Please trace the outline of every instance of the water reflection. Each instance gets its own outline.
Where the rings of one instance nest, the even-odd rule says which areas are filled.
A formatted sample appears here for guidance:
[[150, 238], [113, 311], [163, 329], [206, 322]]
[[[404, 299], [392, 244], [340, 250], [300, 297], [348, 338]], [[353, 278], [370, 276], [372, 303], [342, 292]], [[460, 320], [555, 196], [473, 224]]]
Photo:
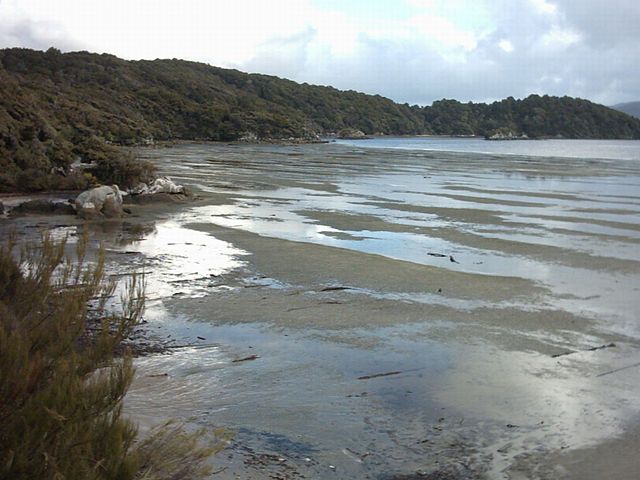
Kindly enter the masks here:
[[[177, 351], [175, 356], [141, 359], [138, 370], [144, 375], [168, 373], [168, 377], [144, 377], [128, 403], [132, 412], [144, 411], [148, 397], [163, 414], [187, 417], [202, 425], [224, 424], [238, 432], [238, 443], [226, 466], [243, 465], [242, 447], [272, 453], [310, 478], [325, 478], [333, 464], [337, 478], [359, 478], [438, 467], [438, 462], [492, 469], [489, 478], [502, 478], [504, 468], [520, 454], [583, 445], [620, 432], [638, 407], [639, 368], [600, 377], [596, 375], [638, 362], [640, 290], [640, 168], [637, 162], [513, 157], [425, 152], [376, 151], [336, 146], [184, 146], [157, 161], [179, 181], [197, 186], [209, 202], [192, 208], [122, 250], [133, 250], [151, 266], [158, 298], [147, 315], [175, 337], [197, 343], [200, 336], [211, 346]], [[251, 353], [259, 356], [253, 362], [232, 362]], [[592, 352], [587, 349], [611, 343], [617, 346]], [[326, 284], [350, 289], [322, 292]], [[566, 351], [572, 354], [552, 359], [552, 354]], [[390, 375], [363, 379], [359, 377], [385, 373]]]
[[128, 256], [127, 264], [129, 271], [136, 271], [145, 275], [148, 296], [152, 299], [167, 297], [173, 295], [180, 295], [192, 298], [205, 295], [219, 286], [218, 277], [239, 269], [245, 265], [243, 259], [248, 253], [232, 246], [230, 243], [219, 240], [205, 233], [184, 228], [178, 220], [168, 220], [145, 226], [138, 225], [121, 231], [121, 236], [116, 237], [117, 251]]

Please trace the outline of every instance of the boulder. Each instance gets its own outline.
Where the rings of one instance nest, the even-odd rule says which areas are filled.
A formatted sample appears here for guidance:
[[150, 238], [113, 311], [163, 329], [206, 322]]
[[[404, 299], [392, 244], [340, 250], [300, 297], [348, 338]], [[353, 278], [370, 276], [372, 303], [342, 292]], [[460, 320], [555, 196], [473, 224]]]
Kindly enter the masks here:
[[31, 214], [36, 215], [45, 215], [49, 214], [56, 215], [72, 215], [76, 212], [69, 203], [61, 202], [54, 202], [50, 200], [40, 199], [36, 199], [34, 200], [30, 200], [22, 203], [13, 208], [10, 212], [12, 216], [27, 215]]
[[185, 188], [181, 185], [177, 185], [169, 177], [159, 177], [149, 184], [141, 183], [128, 192], [132, 195], [150, 195], [162, 193], [175, 194], [185, 194]]
[[117, 185], [105, 186], [93, 188], [82, 193], [76, 198], [75, 203], [77, 214], [83, 218], [88, 218], [105, 217], [112, 218], [123, 216], [122, 202], [122, 194]]
[[352, 128], [344, 128], [337, 133], [337, 137], [341, 139], [368, 139], [367, 135], [363, 131]]
[[70, 199], [69, 202], [54, 202], [54, 209], [53, 214], [60, 215], [73, 215], [76, 213]]
[[180, 203], [189, 201], [191, 197], [187, 194], [156, 193], [158, 194], [143, 194], [135, 195], [131, 194], [124, 197], [124, 203], [128, 205], [140, 205], [158, 203]]
[[249, 131], [242, 133], [241, 137], [238, 140], [238, 142], [247, 143], [255, 143], [259, 141], [259, 138], [257, 134], [253, 132]]
[[15, 206], [11, 211], [11, 215], [43, 214], [49, 214], [53, 213], [54, 208], [53, 204], [50, 200], [38, 199], [23, 202]]
[[159, 177], [150, 185], [147, 193], [151, 194], [164, 193], [176, 194], [177, 193], [184, 193], [184, 186], [176, 184], [171, 180], [167, 177]]
[[501, 128], [491, 132], [487, 135], [485, 137], [486, 140], [494, 140], [492, 141], [499, 140], [525, 140], [530, 138], [524, 133], [518, 134], [511, 130], [506, 128]]

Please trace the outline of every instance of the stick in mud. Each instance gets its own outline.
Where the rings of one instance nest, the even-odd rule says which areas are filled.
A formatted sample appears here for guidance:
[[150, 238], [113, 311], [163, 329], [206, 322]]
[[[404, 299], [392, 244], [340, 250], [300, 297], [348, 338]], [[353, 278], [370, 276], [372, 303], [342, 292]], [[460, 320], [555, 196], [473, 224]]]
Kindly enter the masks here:
[[247, 357], [242, 358], [233, 360], [232, 363], [237, 363], [241, 362], [254, 360], [258, 358], [259, 358], [259, 356], [254, 354]]
[[616, 343], [609, 343], [611, 344], [607, 344], [593, 347], [585, 349], [586, 350], [570, 351], [564, 352], [552, 355], [550, 356], [553, 358], [558, 358], [558, 357], [570, 355], [576, 353], [583, 351], [581, 352], [595, 351], [608, 348], [616, 347]]
[[395, 375], [403, 373], [402, 371], [393, 371], [391, 372], [381, 373], [369, 375], [358, 377], [358, 380], [363, 380], [381, 377]]
[[619, 368], [612, 370], [596, 375], [596, 377], [600, 377], [611, 374], [631, 368], [637, 367], [640, 366], [640, 362], [633, 364]]

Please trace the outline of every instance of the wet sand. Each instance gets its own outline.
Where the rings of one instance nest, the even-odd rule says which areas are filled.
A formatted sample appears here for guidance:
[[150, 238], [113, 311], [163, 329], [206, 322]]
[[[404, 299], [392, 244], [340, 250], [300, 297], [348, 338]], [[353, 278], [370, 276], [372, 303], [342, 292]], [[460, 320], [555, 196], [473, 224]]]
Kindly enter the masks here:
[[[214, 461], [222, 471], [215, 478], [379, 478], [436, 472], [444, 478], [603, 478], [596, 466], [622, 455], [609, 470], [610, 478], [623, 478], [640, 463], [628, 454], [637, 443], [640, 382], [640, 294], [640, 166], [637, 162], [379, 150], [333, 145], [277, 146], [181, 145], [171, 149], [143, 151], [166, 174], [195, 190], [201, 199], [189, 205], [136, 207], [133, 216], [107, 230], [94, 229], [94, 236], [106, 242], [112, 271], [146, 271], [150, 301], [145, 319], [158, 337], [193, 346], [173, 350], [173, 354], [139, 358], [137, 379], [127, 399], [126, 409], [146, 426], [173, 416], [204, 427], [224, 426], [235, 433], [233, 444]], [[60, 235], [79, 227], [58, 227]]]

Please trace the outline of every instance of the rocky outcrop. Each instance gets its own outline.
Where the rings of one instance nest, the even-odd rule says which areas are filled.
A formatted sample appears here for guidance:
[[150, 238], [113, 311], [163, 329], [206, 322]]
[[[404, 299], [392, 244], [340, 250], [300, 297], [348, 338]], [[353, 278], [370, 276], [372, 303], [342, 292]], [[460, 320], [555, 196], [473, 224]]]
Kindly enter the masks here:
[[368, 138], [365, 133], [359, 130], [352, 128], [344, 128], [337, 133], [337, 137], [340, 139], [364, 139]]
[[75, 214], [75, 210], [71, 204], [64, 202], [55, 202], [50, 200], [40, 199], [36, 199], [21, 203], [10, 210], [10, 216], [33, 215], [71, 215]]
[[93, 188], [82, 193], [76, 198], [75, 203], [76, 210], [78, 215], [83, 218], [97, 218], [101, 217], [116, 218], [123, 216], [123, 211], [122, 207], [123, 201], [122, 194], [117, 185], [112, 186], [105, 186]]
[[135, 187], [129, 190], [128, 194], [124, 199], [125, 203], [130, 204], [142, 204], [166, 202], [179, 202], [186, 201], [190, 196], [184, 186], [176, 184], [169, 177], [159, 177], [149, 184], [141, 183]]
[[141, 183], [128, 192], [132, 195], [151, 195], [160, 193], [177, 194], [185, 194], [184, 186], [175, 184], [169, 177], [159, 177], [149, 184]]
[[526, 140], [530, 138], [524, 133], [518, 134], [511, 130], [507, 129], [499, 129], [492, 132], [485, 137], [485, 139], [490, 140]]
[[247, 143], [255, 143], [259, 141], [259, 137], [258, 136], [255, 132], [247, 131], [248, 132], [243, 132], [239, 138], [238, 137], [238, 142]]

